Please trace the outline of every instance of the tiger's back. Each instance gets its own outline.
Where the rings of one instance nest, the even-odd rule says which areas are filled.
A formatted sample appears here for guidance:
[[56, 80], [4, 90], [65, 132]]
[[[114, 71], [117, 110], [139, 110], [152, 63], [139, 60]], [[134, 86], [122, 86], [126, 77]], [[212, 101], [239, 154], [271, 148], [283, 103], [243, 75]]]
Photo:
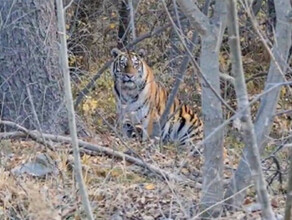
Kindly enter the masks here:
[[[167, 100], [169, 95], [168, 91], [161, 85], [155, 81], [153, 73], [151, 69], [142, 58], [142, 53], [137, 54], [132, 52], [122, 52], [117, 49], [113, 49], [112, 52], [114, 59], [111, 69], [114, 81], [114, 87], [117, 104], [117, 111], [120, 123], [122, 124], [124, 128], [133, 129], [139, 125], [142, 129], [142, 135], [143, 139], [147, 139], [153, 135], [153, 127], [154, 123], [159, 121], [165, 109]], [[170, 113], [171, 117], [167, 120], [161, 131], [161, 138], [163, 142], [173, 142], [182, 145], [192, 142], [193, 140], [200, 139], [202, 135], [202, 122], [189, 106], [181, 104], [180, 100], [176, 98], [170, 108]]]

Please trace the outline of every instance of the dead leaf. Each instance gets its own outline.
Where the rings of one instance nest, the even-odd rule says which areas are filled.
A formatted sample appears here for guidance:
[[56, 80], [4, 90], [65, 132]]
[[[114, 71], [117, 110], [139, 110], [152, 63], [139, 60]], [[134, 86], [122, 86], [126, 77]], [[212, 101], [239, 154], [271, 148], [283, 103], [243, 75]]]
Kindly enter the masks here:
[[150, 183], [151, 184], [146, 184], [144, 188], [148, 190], [154, 190], [156, 188], [154, 184]]
[[278, 208], [278, 203], [276, 199], [274, 198], [271, 199], [271, 204], [274, 208]]

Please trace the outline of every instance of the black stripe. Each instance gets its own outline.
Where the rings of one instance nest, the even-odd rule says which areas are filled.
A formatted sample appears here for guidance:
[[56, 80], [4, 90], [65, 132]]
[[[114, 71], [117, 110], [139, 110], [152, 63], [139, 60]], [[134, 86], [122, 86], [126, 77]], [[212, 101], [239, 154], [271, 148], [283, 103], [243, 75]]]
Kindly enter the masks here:
[[146, 82], [148, 81], [144, 80], [142, 85], [139, 89], [139, 93], [140, 91], [141, 93], [142, 89], [143, 91], [146, 86]]
[[182, 138], [180, 139], [184, 140], [188, 138], [191, 138], [195, 136], [196, 134], [192, 132], [186, 132]]
[[147, 99], [145, 99], [143, 103], [135, 110], [138, 111], [143, 108], [143, 105], [144, 107], [147, 102]]
[[180, 125], [178, 129], [178, 134], [184, 126], [186, 122], [186, 119], [185, 118], [181, 118], [180, 123]]
[[131, 104], [137, 101], [139, 97], [139, 94], [137, 95], [133, 98], [131, 97], [133, 100], [132, 99]]
[[194, 138], [195, 134], [190, 134], [186, 133], [180, 140], [180, 142], [184, 142], [188, 139], [192, 139], [193, 136]]
[[116, 83], [114, 86], [114, 89], [116, 93], [119, 98], [121, 97], [120, 94], [120, 93], [117, 88]]
[[194, 124], [192, 124], [189, 128], [187, 132], [190, 133], [192, 132], [194, 128]]
[[179, 117], [182, 118], [182, 112], [183, 114], [182, 108], [180, 108], [179, 113]]
[[127, 100], [124, 96], [122, 92], [121, 97], [122, 101], [127, 103]]
[[173, 106], [173, 112], [175, 112], [176, 108], [176, 101], [174, 99]]
[[190, 120], [188, 121], [192, 121], [194, 119], [195, 115], [193, 114], [189, 114], [190, 116]]

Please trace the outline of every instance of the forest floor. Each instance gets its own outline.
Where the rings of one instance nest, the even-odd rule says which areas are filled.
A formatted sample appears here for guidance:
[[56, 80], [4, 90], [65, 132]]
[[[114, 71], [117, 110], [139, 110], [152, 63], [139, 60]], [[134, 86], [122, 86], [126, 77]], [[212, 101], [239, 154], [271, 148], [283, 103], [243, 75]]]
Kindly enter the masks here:
[[[113, 92], [113, 81], [107, 69], [96, 82], [94, 86], [76, 109], [96, 136], [85, 141], [126, 153], [132, 150], [147, 163], [176, 175], [182, 162], [187, 162], [180, 170], [180, 175], [192, 181], [186, 182], [169, 180], [146, 169], [119, 158], [103, 154], [94, 155], [82, 154], [83, 174], [94, 213], [96, 219], [107, 219], [116, 220], [129, 219], [134, 220], [199, 219], [199, 204], [201, 193], [203, 156], [188, 156], [188, 149], [178, 149], [173, 146], [154, 146], [150, 143], [142, 143], [135, 141], [121, 141], [108, 125], [115, 126], [115, 102]], [[63, 143], [56, 143], [56, 151], [50, 151], [40, 144], [28, 139], [8, 140], [0, 140], [0, 220], [37, 220], [41, 219], [54, 220], [64, 219], [69, 220], [85, 219], [84, 213], [73, 173], [74, 164], [70, 146]], [[67, 14], [68, 27], [69, 63], [72, 70], [72, 81], [74, 96], [77, 97], [82, 90], [110, 58], [110, 50], [117, 45], [117, 33], [119, 22], [116, 1], [83, 0], [78, 7], [71, 7]], [[284, 137], [291, 136], [292, 117], [283, 115], [276, 118], [266, 151], [262, 157], [262, 164], [274, 212], [283, 216], [285, 201], [285, 191], [287, 183], [288, 148], [280, 150], [270, 158], [271, 153], [285, 142]], [[163, 33], [144, 40], [138, 46], [148, 51], [145, 60], [154, 71], [156, 79], [167, 88], [171, 89], [178, 69], [171, 70], [170, 66], [181, 62], [183, 50], [177, 60], [170, 57], [173, 44], [169, 40], [172, 33], [171, 29], [167, 29]], [[251, 98], [262, 92], [270, 61], [260, 41], [254, 34], [247, 32], [241, 43], [244, 50], [242, 54], [248, 92]], [[148, 0], [141, 0], [137, 12], [137, 37], [167, 24], [168, 20], [160, 1]], [[226, 152], [224, 164], [224, 183], [227, 184], [237, 166], [242, 154], [243, 145], [234, 128], [229, 125], [226, 129], [225, 145]], [[233, 220], [252, 220], [261, 219], [253, 187], [251, 186], [248, 190], [243, 206], [236, 211], [224, 211], [218, 219]], [[198, 77], [193, 69], [189, 68], [183, 81], [180, 86], [179, 98], [193, 107], [200, 106], [201, 91]], [[235, 91], [227, 81], [221, 81], [222, 97], [236, 110]], [[226, 73], [230, 73], [230, 60], [228, 48], [224, 46], [220, 52], [220, 71]], [[280, 94], [279, 111], [291, 108], [292, 98], [284, 87]], [[253, 119], [257, 113], [258, 102], [252, 107]], [[22, 168], [32, 166], [38, 166], [24, 174]], [[233, 114], [223, 109], [225, 120]], [[198, 47], [193, 51], [196, 56], [200, 48]]]
[[[86, 140], [92, 143], [116, 149], [121, 152], [128, 152], [131, 148], [147, 163], [174, 174], [178, 171], [181, 163], [186, 161], [186, 165], [181, 170], [180, 174], [190, 180], [191, 183], [169, 180], [144, 168], [120, 159], [101, 154], [93, 156], [86, 154], [82, 154], [83, 173], [89, 196], [96, 219], [143, 219], [147, 220], [156, 219], [199, 219], [199, 211], [198, 206], [200, 197], [202, 177], [201, 173], [202, 163], [202, 157], [198, 155], [187, 157], [187, 151], [170, 146], [156, 147], [149, 143], [141, 144], [135, 141], [129, 142], [122, 142], [111, 134], [103, 135], [98, 139]], [[27, 140], [10, 141], [2, 139], [0, 151], [0, 219], [80, 219], [85, 219], [80, 197], [76, 187], [73, 175], [73, 158], [68, 144], [57, 144], [54, 153], [38, 143]], [[219, 219], [260, 219], [260, 213], [252, 187], [250, 187], [243, 206], [237, 212], [225, 211]], [[285, 200], [282, 189], [284, 186], [276, 178], [269, 187], [273, 208], [275, 212], [283, 216]], [[30, 163], [39, 162], [40, 155], [45, 155], [50, 160], [49, 165], [42, 161], [43, 169], [53, 168], [44, 175], [39, 175], [32, 172], [20, 172], [21, 168]], [[232, 170], [236, 168], [238, 157], [227, 153], [225, 160], [225, 168], [224, 177], [226, 184], [232, 174]], [[269, 161], [262, 165], [268, 166], [272, 164]], [[269, 176], [266, 172], [267, 181]]]

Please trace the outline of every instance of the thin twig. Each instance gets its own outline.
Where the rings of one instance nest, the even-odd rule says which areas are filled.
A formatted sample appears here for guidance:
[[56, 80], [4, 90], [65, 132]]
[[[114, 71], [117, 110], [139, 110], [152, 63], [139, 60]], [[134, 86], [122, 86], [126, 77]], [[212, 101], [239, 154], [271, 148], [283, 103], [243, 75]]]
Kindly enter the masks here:
[[93, 77], [90, 81], [80, 92], [75, 102], [75, 103], [74, 107], [77, 108], [85, 96], [89, 93], [91, 88], [95, 85], [96, 80], [100, 77], [105, 70], [110, 67], [110, 66], [113, 61], [112, 58], [111, 60], [107, 61], [103, 66]]
[[[30, 136], [26, 134], [23, 132], [19, 131], [16, 131], [12, 132], [1, 132], [0, 135], [0, 140], [5, 139], [11, 139], [17, 137], [28, 137]], [[1, 124], [1, 120], [0, 122]]]
[[186, 45], [185, 41], [184, 40], [181, 35], [177, 29], [177, 27], [168, 10], [166, 4], [164, 0], [162, 2], [167, 14], [169, 19], [175, 30], [179, 38], [183, 45], [185, 50], [190, 58], [192, 63], [196, 69], [197, 69], [199, 74], [200, 74], [204, 81], [210, 88], [216, 97], [220, 100], [222, 104], [226, 106], [227, 109], [234, 113], [235, 113], [235, 110], [222, 98], [220, 94], [218, 94], [214, 87], [211, 85], [209, 81], [206, 77], [202, 71], [200, 67], [194, 58], [191, 52]]
[[219, 77], [224, 80], [229, 82], [230, 83], [232, 84], [230, 85], [234, 85], [234, 78], [231, 76], [225, 73], [221, 73], [220, 72]]
[[[166, 106], [164, 111], [159, 121], [160, 127], [162, 128], [170, 117], [168, 117], [170, 109], [178, 92], [179, 88], [180, 85], [184, 78], [190, 60], [189, 56], [186, 51], [185, 56], [185, 57], [183, 60], [177, 75], [176, 80], [172, 89], [167, 100]], [[197, 38], [198, 40], [198, 36], [194, 31], [189, 49], [191, 52], [193, 51], [196, 44]], [[207, 12], [207, 9], [209, 5], [209, 1], [208, 0], [205, 4], [204, 9], [204, 14], [208, 13]], [[176, 14], [177, 20], [180, 27], [181, 30], [181, 28], [180, 21], [177, 12]], [[175, 1], [172, 3], [176, 5], [176, 1]], [[168, 8], [164, 9], [167, 10], [167, 9]]]
[[292, 109], [287, 109], [289, 110], [285, 110], [277, 112], [274, 116], [279, 116], [284, 114], [287, 115], [291, 115], [292, 113]]
[[262, 73], [258, 73], [254, 75], [249, 78], [248, 78], [245, 80], [246, 82], [247, 83], [257, 78], [258, 78], [262, 77], [267, 76], [267, 72], [260, 72]]
[[[271, 48], [270, 48], [263, 35], [261, 32], [261, 29], [260, 29], [256, 19], [251, 11], [250, 7], [245, 7], [245, 9], [251, 21], [253, 27], [255, 31], [260, 38], [263, 45], [266, 50], [275, 64], [284, 81], [287, 82], [287, 80], [285, 76], [285, 74], [279, 63], [275, 57], [275, 56]], [[283, 67], [284, 69], [289, 68], [289, 64], [288, 66], [287, 62], [285, 67]], [[292, 91], [289, 87], [288, 89], [292, 95]], [[244, 6], [245, 6], [245, 4], [241, 4]], [[285, 60], [284, 62], [286, 62]]]
[[64, 8], [64, 10], [63, 8], [64, 12], [71, 6], [74, 1], [75, 0], [71, 0]]

